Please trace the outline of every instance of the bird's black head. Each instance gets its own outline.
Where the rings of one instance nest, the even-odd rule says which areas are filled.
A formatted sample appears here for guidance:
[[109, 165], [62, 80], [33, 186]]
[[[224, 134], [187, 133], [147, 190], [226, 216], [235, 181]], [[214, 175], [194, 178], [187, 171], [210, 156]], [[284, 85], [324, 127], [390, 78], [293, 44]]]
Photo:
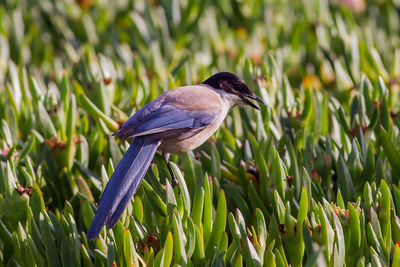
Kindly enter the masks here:
[[241, 98], [244, 103], [253, 107], [254, 108], [259, 109], [257, 105], [253, 104], [249, 99], [253, 99], [259, 102], [265, 104], [262, 100], [252, 92], [250, 90], [245, 82], [238, 76], [232, 73], [228, 72], [221, 72], [216, 74], [215, 74], [206, 80], [202, 83], [210, 86], [216, 89], [222, 90], [228, 93], [233, 94]]

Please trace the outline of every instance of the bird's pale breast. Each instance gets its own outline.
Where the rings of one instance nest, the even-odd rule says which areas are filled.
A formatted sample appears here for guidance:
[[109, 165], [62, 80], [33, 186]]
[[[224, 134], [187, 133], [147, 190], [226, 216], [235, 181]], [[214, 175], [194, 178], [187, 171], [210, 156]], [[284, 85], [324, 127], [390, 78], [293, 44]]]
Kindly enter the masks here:
[[185, 87], [181, 87], [170, 91], [159, 97], [164, 97], [169, 103], [173, 103], [177, 108], [189, 110], [208, 111], [214, 110], [219, 113], [218, 117], [215, 122], [207, 126], [200, 128], [188, 129], [182, 130], [180, 134], [171, 138], [163, 139], [159, 147], [159, 150], [169, 153], [181, 153], [193, 150], [205, 142], [219, 127], [229, 111], [229, 107], [222, 99], [219, 94], [205, 86], [187, 86]]

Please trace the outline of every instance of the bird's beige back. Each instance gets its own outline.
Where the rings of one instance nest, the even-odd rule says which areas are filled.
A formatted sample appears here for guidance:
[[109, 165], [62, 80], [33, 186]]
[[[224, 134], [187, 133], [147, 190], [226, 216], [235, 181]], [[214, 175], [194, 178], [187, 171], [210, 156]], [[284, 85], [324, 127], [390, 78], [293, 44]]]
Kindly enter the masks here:
[[220, 110], [225, 104], [219, 94], [214, 91], [207, 86], [199, 85], [192, 86], [179, 87], [166, 92], [159, 97], [159, 100], [166, 101], [169, 103], [173, 103], [174, 106], [180, 109], [189, 110], [205, 111], [216, 110]]

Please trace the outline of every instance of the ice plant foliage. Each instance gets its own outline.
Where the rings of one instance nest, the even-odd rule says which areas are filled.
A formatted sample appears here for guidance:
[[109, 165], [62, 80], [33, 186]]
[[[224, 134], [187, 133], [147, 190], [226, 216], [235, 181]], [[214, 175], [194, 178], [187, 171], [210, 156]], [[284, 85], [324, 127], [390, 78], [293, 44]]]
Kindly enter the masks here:
[[[251, 0], [187, 1], [62, 0], [58, 1], [3, 0], [0, 5], [0, 262], [8, 266], [286, 266], [400, 266], [400, 155], [399, 84], [400, 74], [399, 1], [341, 1], [313, 0], [288, 2]], [[128, 146], [127, 141], [110, 136], [131, 114], [169, 88], [198, 83], [218, 71], [229, 71], [239, 74], [254, 92], [266, 102], [259, 113], [245, 108], [233, 110], [219, 131], [205, 144], [193, 152], [172, 157], [172, 169], [179, 183], [172, 188], [168, 170], [158, 154], [140, 187], [121, 218], [112, 229], [103, 229], [98, 238], [88, 242], [86, 234], [95, 213], [100, 194]]]

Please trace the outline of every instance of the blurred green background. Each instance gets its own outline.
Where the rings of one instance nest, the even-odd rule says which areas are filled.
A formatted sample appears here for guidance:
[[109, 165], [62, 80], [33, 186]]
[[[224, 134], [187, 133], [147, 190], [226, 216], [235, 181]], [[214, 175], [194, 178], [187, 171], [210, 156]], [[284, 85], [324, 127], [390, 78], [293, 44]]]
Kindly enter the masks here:
[[[246, 1], [230, 0], [214, 1], [42, 0], [1, 0], [0, 7], [0, 260], [2, 266], [265, 266], [400, 266], [400, 192], [399, 113], [400, 43], [400, 1], [326, 0], [278, 1]], [[103, 188], [128, 146], [128, 142], [110, 136], [131, 114], [166, 90], [179, 86], [199, 83], [220, 70], [237, 73], [266, 103], [259, 111], [242, 108], [234, 109], [218, 132], [204, 145], [192, 152], [173, 157], [173, 169], [180, 184], [174, 188], [170, 187], [168, 170], [157, 155], [138, 192], [113, 230], [103, 230], [99, 238], [89, 242], [85, 237]]]

